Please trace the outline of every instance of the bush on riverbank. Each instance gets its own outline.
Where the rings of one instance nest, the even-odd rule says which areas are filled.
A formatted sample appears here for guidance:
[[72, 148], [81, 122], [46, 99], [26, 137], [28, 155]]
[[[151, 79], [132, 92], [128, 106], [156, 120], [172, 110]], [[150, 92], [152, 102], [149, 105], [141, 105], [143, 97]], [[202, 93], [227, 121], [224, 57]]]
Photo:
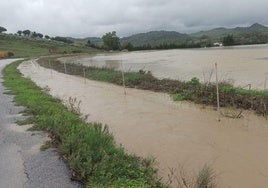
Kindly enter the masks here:
[[60, 100], [53, 98], [27, 78], [23, 78], [17, 68], [20, 62], [16, 62], [7, 66], [4, 70], [4, 85], [9, 89], [8, 93], [13, 95], [17, 104], [27, 107], [24, 112], [32, 116], [28, 119], [28, 123], [30, 122], [35, 124], [35, 128], [48, 131], [51, 135], [53, 142], [58, 148], [63, 157], [68, 163], [73, 172], [74, 179], [84, 182], [89, 187], [165, 187], [157, 177], [157, 171], [153, 166], [153, 160], [149, 159], [143, 159], [131, 154], [127, 154], [122, 147], [116, 146], [114, 139], [107, 127], [96, 123], [92, 124], [86, 123], [80, 119], [79, 115], [70, 111], [62, 104]]

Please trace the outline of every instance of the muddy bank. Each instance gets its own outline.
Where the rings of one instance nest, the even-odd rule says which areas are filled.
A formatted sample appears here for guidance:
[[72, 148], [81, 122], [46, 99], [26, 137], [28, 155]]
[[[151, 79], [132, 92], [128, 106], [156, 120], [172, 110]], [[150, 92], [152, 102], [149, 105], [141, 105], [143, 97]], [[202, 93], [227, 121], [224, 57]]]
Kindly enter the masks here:
[[267, 149], [268, 137], [268, 127], [267, 122], [264, 118], [254, 115], [254, 113], [247, 111], [243, 111], [243, 118], [239, 119], [231, 119], [222, 117], [220, 122], [217, 121], [218, 114], [214, 110], [183, 102], [178, 103], [172, 102], [167, 94], [144, 91], [133, 89], [127, 89], [127, 95], [124, 96], [122, 87], [112, 85], [93, 81], [86, 80], [73, 76], [63, 74], [43, 68], [34, 63], [25, 63], [21, 64], [20, 69], [25, 76], [29, 77], [42, 87], [48, 86], [52, 95], [66, 100], [70, 97], [75, 97], [81, 101], [81, 111], [85, 114], [89, 114], [89, 121], [93, 122], [95, 121], [108, 124], [115, 137], [118, 144], [122, 144], [129, 152], [133, 152], [142, 156], [155, 156], [158, 162], [161, 174], [166, 177], [169, 171], [168, 168], [179, 168], [182, 166], [189, 172], [195, 173], [205, 164], [209, 164], [215, 169], [217, 174], [219, 187], [265, 187], [268, 183], [268, 153]]

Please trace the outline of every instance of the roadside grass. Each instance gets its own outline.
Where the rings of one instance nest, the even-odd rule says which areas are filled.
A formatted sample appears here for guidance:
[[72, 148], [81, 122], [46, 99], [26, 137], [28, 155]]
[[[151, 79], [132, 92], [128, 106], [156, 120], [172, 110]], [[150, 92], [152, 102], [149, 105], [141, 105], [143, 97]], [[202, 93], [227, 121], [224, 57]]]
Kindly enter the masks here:
[[[70, 111], [62, 104], [60, 100], [52, 97], [27, 78], [22, 77], [17, 68], [21, 61], [9, 65], [3, 70], [4, 78], [4, 85], [9, 89], [8, 94], [14, 95], [14, 99], [17, 105], [26, 106], [24, 113], [31, 115], [29, 121], [35, 124], [35, 129], [45, 130], [49, 132], [54, 143], [58, 148], [60, 153], [69, 165], [73, 172], [73, 179], [83, 182], [88, 187], [166, 187], [157, 176], [157, 169], [153, 166], [154, 160], [150, 159], [145, 159], [138, 157], [133, 154], [127, 154], [122, 147], [116, 146], [114, 139], [107, 127], [97, 123], [87, 123], [80, 119], [79, 114]], [[22, 123], [28, 123], [26, 121]]]
[[8, 34], [0, 34], [0, 51], [8, 51], [14, 53], [14, 57], [37, 57], [45, 55], [49, 55], [49, 49], [54, 49], [56, 54], [61, 54], [82, 53], [93, 53], [97, 52], [97, 50], [89, 47], [79, 45], [69, 44], [64, 43], [56, 41], [43, 39], [34, 39], [27, 37], [19, 36]]
[[[208, 83], [204, 84], [199, 82], [199, 79], [194, 77], [189, 82], [185, 81], [165, 79], [156, 79], [151, 73], [140, 70], [139, 72], [125, 72], [126, 87], [169, 93], [174, 101], [180, 101], [185, 100], [192, 101], [199, 104], [210, 105], [217, 106], [216, 85], [213, 83]], [[220, 102], [220, 106], [225, 107], [231, 107], [255, 111], [256, 113], [264, 116], [268, 116], [268, 91], [249, 90], [235, 87], [229, 83], [225, 82], [219, 83]], [[77, 64], [67, 64], [67, 74], [83, 76], [84, 69], [86, 73], [86, 78], [99, 81], [107, 82], [119, 85], [122, 85], [122, 75], [121, 71], [106, 68], [88, 67]], [[41, 66], [54, 69], [65, 74], [64, 64], [55, 58], [47, 57], [38, 60], [38, 62]]]

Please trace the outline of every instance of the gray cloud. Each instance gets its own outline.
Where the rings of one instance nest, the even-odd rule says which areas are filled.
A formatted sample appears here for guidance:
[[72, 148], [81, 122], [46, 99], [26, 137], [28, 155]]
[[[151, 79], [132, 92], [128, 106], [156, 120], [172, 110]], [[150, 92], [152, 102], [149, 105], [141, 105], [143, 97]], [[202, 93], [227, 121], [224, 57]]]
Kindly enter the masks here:
[[58, 35], [63, 36], [83, 37], [92, 36], [101, 36], [106, 32], [114, 30], [121, 36], [125, 36], [139, 32], [146, 32], [152, 30], [173, 30], [187, 33], [221, 26], [225, 27], [246, 26], [258, 22], [268, 26], [268, 14], [267, 10], [268, 5], [268, 1], [264, 0], [169, 0], [97, 0], [36, 0], [2, 0], [0, 8], [0, 26], [6, 27], [10, 33], [19, 30], [28, 29], [50, 35], [54, 36]]

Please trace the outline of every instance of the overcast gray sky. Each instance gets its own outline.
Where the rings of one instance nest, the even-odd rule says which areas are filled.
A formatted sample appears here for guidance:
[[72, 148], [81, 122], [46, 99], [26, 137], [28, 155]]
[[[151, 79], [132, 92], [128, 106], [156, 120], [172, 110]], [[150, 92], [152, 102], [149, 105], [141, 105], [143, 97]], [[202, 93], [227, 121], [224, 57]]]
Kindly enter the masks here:
[[28, 29], [52, 36], [68, 36], [77, 37], [100, 36], [107, 32], [115, 30], [119, 36], [127, 36], [135, 33], [146, 32], [153, 30], [169, 30], [187, 33], [219, 27], [247, 26], [257, 22], [268, 26], [268, 0], [0, 0], [0, 26], [4, 26], [9, 32], [16, 32], [20, 30]]

